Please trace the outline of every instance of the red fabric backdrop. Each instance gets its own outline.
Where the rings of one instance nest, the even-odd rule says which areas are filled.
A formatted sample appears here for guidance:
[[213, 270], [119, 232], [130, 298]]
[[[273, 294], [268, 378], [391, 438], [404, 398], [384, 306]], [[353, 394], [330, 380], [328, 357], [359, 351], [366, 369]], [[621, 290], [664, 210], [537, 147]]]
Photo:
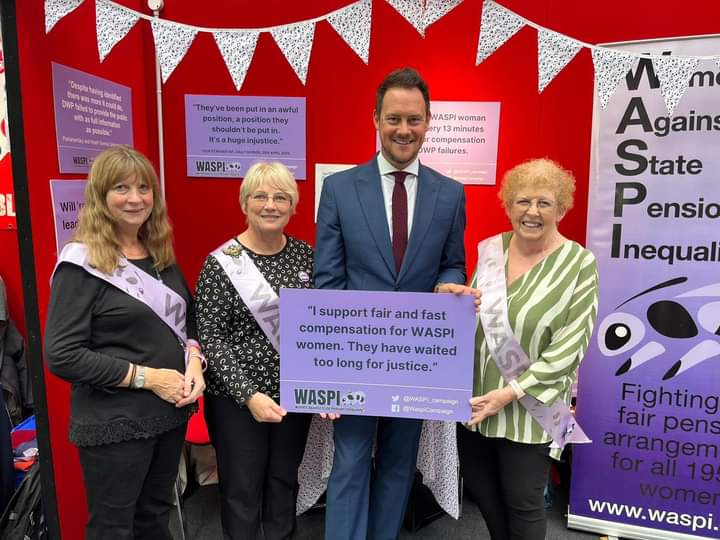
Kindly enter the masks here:
[[[429, 83], [433, 100], [501, 101], [498, 177], [511, 166], [531, 157], [549, 156], [575, 172], [578, 182], [575, 207], [562, 224], [563, 234], [584, 243], [585, 236], [593, 77], [590, 53], [583, 50], [540, 96], [537, 92], [536, 31], [526, 27], [479, 67], [474, 66], [482, 0], [467, 0], [428, 29], [425, 40], [383, 0], [374, 0], [369, 66], [365, 66], [326, 22], [317, 25], [306, 86], [301, 84], [268, 33], [261, 35], [241, 95], [306, 96], [308, 181], [300, 182], [301, 203], [288, 232], [313, 243], [313, 164], [365, 162], [374, 152], [375, 140], [371, 118], [376, 84], [391, 69], [409, 64], [419, 69]], [[135, 146], [157, 160], [157, 139], [153, 58], [154, 52], [149, 24], [141, 20], [100, 65], [95, 36], [94, 2], [86, 1], [45, 36], [42, 1], [17, 1], [23, 102], [40, 314], [44, 322], [49, 292], [48, 280], [56, 258], [48, 179], [78, 177], [58, 174], [52, 103], [51, 60], [132, 87]], [[243, 228], [244, 221], [237, 204], [238, 181], [188, 178], [185, 173], [185, 136], [183, 99], [185, 94], [237, 94], [211, 35], [199, 34], [187, 55], [163, 87], [167, 200], [174, 226], [179, 263], [192, 285], [208, 251]], [[502, 5], [539, 24], [590, 43], [715, 33], [719, 30], [720, 2], [690, 0], [680, 3], [652, 0], [579, 2], [572, 0], [500, 0]], [[352, 2], [348, 0], [317, 0], [310, 2], [219, 0], [209, 3], [180, 0], [169, 2], [162, 15], [167, 19], [210, 27], [264, 27], [318, 17]], [[76, 451], [67, 441], [69, 385], [46, 374], [58, 503], [63, 539], [81, 538], [85, 516], [84, 495]], [[492, 186], [467, 186], [468, 225], [466, 236], [469, 272], [475, 262], [475, 245], [482, 237], [509, 228]], [[0, 270], [9, 287], [16, 318], [22, 318], [16, 234], [0, 233]], [[144, 0], [121, 0], [124, 5], [148, 13]]]

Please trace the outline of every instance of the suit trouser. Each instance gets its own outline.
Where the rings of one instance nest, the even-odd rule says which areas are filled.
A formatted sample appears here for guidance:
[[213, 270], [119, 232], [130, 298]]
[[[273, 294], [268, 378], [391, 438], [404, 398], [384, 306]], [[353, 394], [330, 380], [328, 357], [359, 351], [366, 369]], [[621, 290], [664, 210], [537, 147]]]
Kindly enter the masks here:
[[265, 540], [279, 540], [292, 537], [296, 524], [296, 502], [298, 490], [297, 471], [303, 456], [311, 415], [288, 413], [281, 423], [260, 423], [255, 420], [247, 407], [239, 405], [232, 398], [205, 394], [205, 415], [212, 443], [216, 451], [221, 501], [221, 519], [224, 540], [255, 540], [261, 524]]
[[[422, 424], [421, 420], [352, 416], [344, 416], [335, 422], [334, 429], [335, 452], [333, 468], [328, 482], [325, 540], [395, 540], [399, 535], [409, 494], [416, 471], [417, 451]], [[373, 468], [372, 453], [376, 430], [377, 434], [377, 445]]]
[[465, 490], [478, 505], [493, 540], [544, 540], [546, 532], [546, 516], [544, 492], [548, 479], [550, 464], [548, 444], [522, 444], [503, 438], [490, 438], [469, 430], [458, 423], [458, 442], [461, 470]]
[[180, 427], [148, 439], [141, 439], [88, 447], [79, 447], [79, 455], [85, 481], [88, 509], [88, 522], [86, 528], [86, 540], [141, 540], [172, 540], [169, 528], [169, 516], [174, 503], [173, 488], [178, 472], [178, 466], [187, 424], [183, 423]]

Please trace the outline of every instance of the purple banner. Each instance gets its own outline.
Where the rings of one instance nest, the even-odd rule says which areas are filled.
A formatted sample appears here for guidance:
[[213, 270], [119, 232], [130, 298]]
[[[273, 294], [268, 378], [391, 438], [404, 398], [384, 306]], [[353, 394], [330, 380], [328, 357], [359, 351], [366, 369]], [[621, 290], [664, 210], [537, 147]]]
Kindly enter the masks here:
[[95, 157], [106, 148], [118, 144], [133, 145], [133, 139], [130, 88], [56, 63], [52, 63], [54, 107], [59, 165], [60, 173], [87, 173]]
[[305, 98], [202, 95], [185, 95], [187, 175], [191, 177], [217, 177], [242, 178], [249, 167], [257, 161], [281, 162], [291, 170], [297, 180], [306, 180], [306, 137]]
[[[662, 92], [657, 74], [649, 58], [643, 58], [624, 79], [604, 110], [596, 106], [589, 201], [588, 246], [597, 256], [601, 286], [600, 304], [596, 330], [580, 370], [577, 408], [578, 420], [594, 443], [574, 448], [569, 526], [629, 538], [720, 538], [720, 339], [720, 295], [718, 221], [720, 217], [720, 167], [717, 88], [712, 85], [718, 66], [710, 60], [700, 61], [690, 79], [690, 85], [672, 115], [668, 113], [663, 95], [674, 96], [674, 91]], [[621, 44], [618, 48], [638, 53], [700, 55], [719, 50], [720, 38]]]
[[472, 391], [475, 315], [473, 300], [470, 296], [422, 293], [281, 289], [280, 296], [281, 345], [280, 402], [289, 411], [315, 413], [319, 412], [409, 418], [467, 421], [471, 414], [469, 400]]
[[60, 180], [50, 180], [50, 185], [55, 228], [56, 244], [57, 253], [59, 254], [65, 244], [70, 240], [76, 229], [79, 212], [84, 204], [84, 193], [86, 180]]

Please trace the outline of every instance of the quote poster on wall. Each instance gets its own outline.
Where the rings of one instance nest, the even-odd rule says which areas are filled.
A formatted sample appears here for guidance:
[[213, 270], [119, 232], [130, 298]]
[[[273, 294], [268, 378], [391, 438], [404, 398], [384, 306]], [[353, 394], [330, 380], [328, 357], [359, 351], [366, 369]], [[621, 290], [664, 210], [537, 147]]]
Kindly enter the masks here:
[[[419, 153], [420, 160], [425, 165], [464, 184], [491, 185], [496, 184], [496, 175], [500, 106], [500, 102], [468, 102], [434, 101], [431, 104], [431, 117], [424, 144]], [[380, 150], [380, 142], [378, 137], [376, 149]]]
[[63, 247], [70, 239], [74, 233], [77, 227], [78, 217], [80, 210], [84, 204], [84, 193], [86, 180], [67, 180], [55, 179], [50, 181], [51, 195], [55, 229], [56, 245], [58, 255]]
[[298, 180], [306, 180], [306, 111], [305, 98], [202, 95], [185, 95], [187, 162], [187, 175], [191, 177], [241, 178], [252, 164], [258, 161], [277, 161], [287, 166]]
[[133, 145], [133, 139], [130, 88], [54, 62], [52, 68], [54, 109], [59, 165], [60, 173], [87, 173], [95, 157], [106, 148], [119, 144]]

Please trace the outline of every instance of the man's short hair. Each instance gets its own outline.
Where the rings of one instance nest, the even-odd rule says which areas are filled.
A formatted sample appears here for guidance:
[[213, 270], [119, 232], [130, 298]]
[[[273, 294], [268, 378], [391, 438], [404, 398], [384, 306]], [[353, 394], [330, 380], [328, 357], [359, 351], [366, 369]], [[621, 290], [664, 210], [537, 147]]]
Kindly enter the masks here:
[[415, 68], [406, 67], [392, 71], [380, 84], [376, 93], [376, 101], [375, 110], [377, 115], [380, 115], [381, 110], [384, 97], [388, 90], [392, 88], [404, 88], [408, 89], [417, 88], [421, 93], [424, 99], [426, 110], [426, 115], [430, 115], [430, 102], [429, 89], [427, 84], [423, 79]]

